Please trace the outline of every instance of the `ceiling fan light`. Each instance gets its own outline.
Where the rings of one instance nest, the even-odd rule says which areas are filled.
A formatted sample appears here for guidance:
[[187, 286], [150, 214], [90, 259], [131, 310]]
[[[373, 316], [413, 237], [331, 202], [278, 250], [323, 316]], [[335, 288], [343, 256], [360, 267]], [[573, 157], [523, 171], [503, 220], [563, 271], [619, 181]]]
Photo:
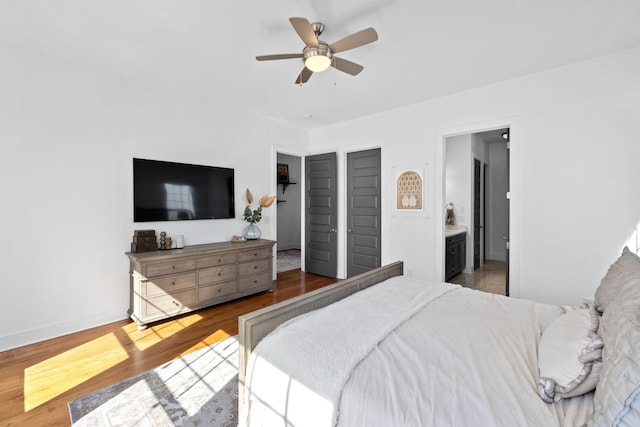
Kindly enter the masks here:
[[327, 44], [321, 41], [318, 46], [306, 46], [303, 51], [304, 62], [306, 67], [313, 72], [321, 72], [327, 69], [331, 65], [333, 53]]
[[314, 72], [321, 72], [327, 69], [331, 64], [331, 59], [326, 56], [321, 55], [312, 56], [308, 57], [305, 61], [305, 66], [310, 70]]

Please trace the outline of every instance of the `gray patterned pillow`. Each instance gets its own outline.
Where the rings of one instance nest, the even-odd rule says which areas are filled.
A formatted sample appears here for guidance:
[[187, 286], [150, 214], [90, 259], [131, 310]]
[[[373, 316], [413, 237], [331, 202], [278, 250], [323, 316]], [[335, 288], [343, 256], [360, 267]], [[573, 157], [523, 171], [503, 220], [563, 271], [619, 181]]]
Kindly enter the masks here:
[[640, 426], [640, 286], [636, 286], [626, 294], [622, 294], [612, 300], [601, 318], [599, 332], [604, 344], [602, 355], [602, 371], [594, 397], [595, 414], [594, 419], [590, 425], [601, 426]]
[[633, 253], [626, 246], [622, 252], [621, 256], [612, 264], [595, 293], [594, 300], [595, 306], [598, 311], [604, 313], [606, 309], [617, 296], [621, 294], [627, 294], [631, 288], [640, 286], [640, 257]]

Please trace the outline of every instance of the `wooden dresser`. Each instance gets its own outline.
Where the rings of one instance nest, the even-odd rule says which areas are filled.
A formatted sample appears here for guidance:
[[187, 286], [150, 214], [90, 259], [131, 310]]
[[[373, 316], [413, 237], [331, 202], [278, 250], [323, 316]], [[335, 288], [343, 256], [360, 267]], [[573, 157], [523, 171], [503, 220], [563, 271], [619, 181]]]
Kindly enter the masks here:
[[130, 316], [138, 325], [138, 329], [145, 329], [148, 323], [263, 291], [272, 290], [272, 252], [275, 241], [259, 240], [236, 243], [229, 242], [195, 245], [179, 249], [137, 253], [127, 252], [130, 262], [130, 289], [131, 307], [129, 311]]

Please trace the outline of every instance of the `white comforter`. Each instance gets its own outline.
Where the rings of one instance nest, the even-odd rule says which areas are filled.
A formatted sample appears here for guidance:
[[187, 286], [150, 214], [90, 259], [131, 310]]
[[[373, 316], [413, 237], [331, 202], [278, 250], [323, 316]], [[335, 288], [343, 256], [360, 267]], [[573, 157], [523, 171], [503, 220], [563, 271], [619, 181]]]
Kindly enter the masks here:
[[252, 355], [248, 365], [245, 412], [240, 420], [250, 426], [452, 426], [581, 425], [592, 412], [591, 394], [549, 405], [536, 395], [537, 370], [537, 347], [541, 331], [550, 320], [562, 313], [562, 308], [483, 293], [443, 283], [430, 284], [403, 277], [391, 279], [325, 308], [306, 315], [284, 325], [259, 343]]

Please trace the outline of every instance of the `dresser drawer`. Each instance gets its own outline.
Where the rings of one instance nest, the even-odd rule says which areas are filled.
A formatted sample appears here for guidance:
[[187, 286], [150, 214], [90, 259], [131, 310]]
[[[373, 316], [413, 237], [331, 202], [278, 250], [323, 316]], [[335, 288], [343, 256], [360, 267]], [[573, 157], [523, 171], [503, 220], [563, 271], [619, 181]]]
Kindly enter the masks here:
[[256, 261], [239, 264], [239, 273], [240, 277], [253, 274], [268, 272], [271, 261], [270, 259], [265, 259], [261, 260]]
[[258, 249], [250, 251], [245, 251], [238, 253], [238, 261], [240, 262], [251, 261], [249, 260], [269, 258], [271, 252], [271, 248], [261, 248], [263, 249]]
[[160, 263], [150, 264], [146, 266], [146, 277], [154, 277], [163, 275], [188, 271], [196, 269], [196, 258], [191, 258], [189, 259], [177, 260], [166, 262]]
[[239, 287], [239, 291], [242, 291], [253, 288], [271, 286], [271, 279], [268, 272], [260, 274], [241, 278], [238, 283]]
[[237, 292], [237, 285], [236, 281], [222, 283], [199, 287], [198, 301], [200, 303], [227, 295], [233, 294]]
[[217, 267], [215, 267], [198, 270], [198, 285], [204, 285], [212, 283], [227, 281], [236, 279], [236, 264]]
[[143, 315], [146, 317], [152, 317], [160, 315], [164, 316], [176, 314], [186, 310], [191, 306], [196, 304], [197, 300], [196, 289], [194, 289], [178, 292], [171, 295], [167, 294], [160, 296], [149, 298], [143, 302]]
[[193, 272], [188, 273], [157, 278], [143, 281], [144, 289], [147, 289], [142, 293], [147, 297], [151, 297], [159, 295], [168, 294], [194, 287], [196, 284], [196, 273]]
[[197, 259], [197, 268], [204, 268], [211, 267], [228, 264], [234, 264], [237, 260], [237, 254], [233, 253], [234, 254], [226, 254], [214, 255], [203, 257]]

